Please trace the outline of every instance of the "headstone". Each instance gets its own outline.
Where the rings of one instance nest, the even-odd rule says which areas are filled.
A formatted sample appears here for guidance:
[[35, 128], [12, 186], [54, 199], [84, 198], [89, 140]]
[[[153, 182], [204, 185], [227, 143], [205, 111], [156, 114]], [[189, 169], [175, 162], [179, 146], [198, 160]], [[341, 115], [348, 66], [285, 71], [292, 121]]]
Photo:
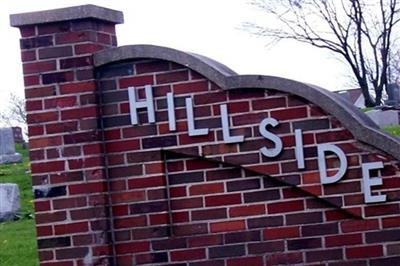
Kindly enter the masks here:
[[21, 162], [22, 158], [21, 154], [15, 152], [15, 144], [13, 134], [13, 132], [11, 128], [0, 128], [0, 164], [11, 163]]
[[17, 184], [9, 183], [3, 183], [5, 184], [0, 184], [0, 222], [12, 220], [14, 219], [17, 213], [20, 208], [20, 196], [19, 189]]
[[398, 125], [399, 123], [399, 115], [397, 110], [371, 110], [365, 113], [365, 114], [371, 118], [379, 127], [382, 127], [394, 125]]
[[391, 83], [393, 84], [389, 84], [387, 89], [388, 99], [385, 103], [386, 105], [395, 106], [399, 105], [400, 99], [400, 89], [398, 84], [396, 83]]

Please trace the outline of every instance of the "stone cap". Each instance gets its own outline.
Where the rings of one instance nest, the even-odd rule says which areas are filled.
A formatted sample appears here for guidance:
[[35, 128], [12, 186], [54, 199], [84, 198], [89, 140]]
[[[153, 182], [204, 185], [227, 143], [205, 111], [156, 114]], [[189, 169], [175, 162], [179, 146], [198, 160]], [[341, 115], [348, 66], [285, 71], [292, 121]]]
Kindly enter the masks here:
[[123, 13], [120, 11], [110, 9], [94, 5], [83, 5], [71, 7], [63, 8], [41, 11], [16, 14], [10, 14], [10, 25], [14, 27], [18, 27], [30, 25], [40, 24], [73, 20], [92, 18], [93, 19], [97, 19], [117, 24], [123, 23], [124, 21]]

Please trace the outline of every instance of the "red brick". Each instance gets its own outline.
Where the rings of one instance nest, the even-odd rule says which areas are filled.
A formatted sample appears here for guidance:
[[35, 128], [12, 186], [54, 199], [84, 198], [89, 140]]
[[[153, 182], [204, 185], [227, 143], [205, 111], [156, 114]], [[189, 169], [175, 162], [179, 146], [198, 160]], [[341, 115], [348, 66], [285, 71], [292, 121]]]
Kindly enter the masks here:
[[271, 114], [271, 116], [279, 121], [281, 121], [293, 119], [297, 119], [307, 117], [307, 108], [305, 107], [299, 107], [297, 108], [288, 108], [281, 110], [272, 111]]
[[40, 123], [45, 122], [55, 121], [58, 120], [58, 112], [41, 112], [43, 113], [28, 114], [27, 117], [28, 124]]
[[299, 227], [280, 227], [278, 228], [272, 228], [264, 229], [263, 233], [263, 237], [265, 240], [282, 239], [299, 237], [300, 236], [300, 232]]
[[46, 200], [48, 201], [35, 201], [34, 203], [35, 211], [38, 212], [49, 211], [51, 209], [50, 205], [50, 201]]
[[152, 176], [154, 177], [138, 178], [128, 180], [128, 185], [129, 189], [142, 188], [146, 188], [164, 186], [165, 184], [165, 177], [163, 176]]
[[52, 71], [56, 70], [56, 62], [55, 60], [52, 60], [48, 61], [42, 61], [38, 62], [28, 63], [23, 64], [23, 73], [26, 74], [30, 74], [41, 73], [45, 72]]
[[380, 245], [377, 245], [373, 246], [366, 246], [360, 247], [346, 248], [346, 256], [348, 259], [361, 258], [367, 258], [374, 257], [383, 256], [383, 247]]
[[206, 184], [192, 185], [189, 189], [190, 196], [191, 195], [204, 195], [209, 194], [220, 193], [224, 192], [224, 184], [222, 183], [208, 183], [210, 184]]
[[33, 139], [30, 142], [30, 147], [31, 149], [44, 148], [48, 147], [57, 146], [61, 145], [62, 141], [61, 137], [57, 136], [53, 136], [55, 137], [49, 137]]
[[231, 217], [235, 217], [248, 216], [265, 214], [266, 212], [265, 204], [260, 204], [256, 205], [251, 205], [235, 207], [231, 207], [229, 210], [229, 216]]
[[236, 204], [240, 204], [241, 202], [241, 194], [239, 193], [235, 193], [237, 194], [229, 194], [214, 196], [209, 196], [205, 198], [205, 202], [207, 207], [212, 206], [223, 206]]
[[383, 228], [385, 228], [398, 227], [400, 224], [400, 217], [390, 217], [386, 218], [383, 218], [382, 220]]
[[150, 174], [163, 173], [164, 171], [164, 163], [162, 162], [158, 163], [153, 163], [145, 164], [145, 172], [146, 174]]
[[104, 46], [100, 45], [101, 44], [90, 43], [87, 43], [83, 44], [78, 44], [74, 46], [75, 55], [76, 54], [92, 54], [99, 51], [104, 49]]
[[175, 223], [181, 223], [188, 222], [189, 220], [189, 212], [183, 211], [179, 212], [173, 212], [172, 215], [172, 222]]
[[19, 27], [20, 31], [21, 37], [28, 37], [35, 36], [35, 26], [21, 26], [23, 27]]
[[387, 215], [394, 214], [398, 214], [400, 211], [399, 204], [397, 203], [393, 204], [368, 206], [366, 206], [364, 210], [365, 212], [365, 216], [369, 217], [376, 216]]
[[25, 104], [26, 110], [27, 112], [31, 111], [35, 111], [42, 110], [43, 108], [42, 101], [40, 100], [32, 100], [30, 101], [26, 101], [26, 106]]
[[[281, 108], [286, 107], [286, 98], [282, 97], [278, 97], [280, 98], [270, 98], [257, 100], [253, 100], [252, 103], [253, 110], [263, 110], [270, 109]], [[274, 117], [275, 119], [275, 116], [271, 116]]]
[[194, 82], [190, 82], [179, 84], [173, 85], [173, 90], [174, 94], [184, 94], [196, 92], [208, 91], [208, 81], [198, 81]]
[[27, 89], [25, 91], [25, 95], [27, 99], [32, 98], [40, 98], [48, 96], [54, 96], [56, 93], [55, 87], [53, 86], [49, 86], [47, 87], [39, 87]]
[[49, 99], [45, 99], [44, 102], [45, 107], [46, 109], [60, 107], [58, 108], [70, 107], [74, 106], [77, 104], [77, 100], [76, 96], [69, 96], [65, 97], [61, 97]]
[[24, 83], [25, 87], [36, 85], [40, 84], [39, 83], [39, 76], [35, 75], [31, 75], [33, 76], [24, 76]]
[[56, 123], [46, 124], [46, 133], [49, 134], [61, 133], [66, 132], [70, 132], [77, 131], [78, 127], [78, 123], [75, 121], [69, 121], [71, 122]]
[[55, 233], [56, 235], [71, 234], [75, 233], [84, 232], [88, 231], [88, 222], [79, 222], [77, 223], [64, 224], [56, 225], [54, 227]]
[[24, 62], [35, 61], [36, 59], [36, 55], [35, 51], [21, 51], [21, 61]]
[[181, 70], [183, 71], [168, 72], [170, 73], [161, 74], [157, 74], [156, 76], [156, 80], [157, 84], [171, 83], [176, 82], [183, 81], [187, 81], [189, 77], [188, 72], [188, 70]]
[[36, 226], [36, 231], [37, 237], [40, 237], [53, 235], [53, 230], [51, 225], [47, 226]]
[[183, 134], [179, 135], [179, 144], [182, 145], [192, 144], [204, 142], [212, 142], [215, 140], [214, 136], [215, 135], [210, 132], [206, 135], [202, 136], [196, 136], [194, 137], [187, 134]]
[[88, 107], [84, 108], [80, 107], [82, 108], [71, 109], [63, 111], [61, 111], [61, 119], [64, 120], [79, 119], [89, 117], [96, 117], [97, 115], [97, 107]]
[[189, 249], [177, 251], [171, 251], [170, 255], [172, 261], [186, 261], [197, 260], [205, 258], [206, 254], [206, 252], [204, 248], [200, 248], [202, 249]]
[[122, 88], [127, 88], [131, 86], [136, 87], [138, 87], [148, 85], [153, 85], [154, 83], [153, 76], [151, 75], [147, 75], [143, 76], [138, 76], [127, 78], [123, 78], [119, 80], [119, 87]]
[[163, 213], [161, 214], [155, 214], [149, 215], [150, 225], [156, 225], [165, 224], [169, 224], [169, 215], [167, 213]]
[[75, 208], [84, 207], [88, 204], [87, 203], [86, 197], [68, 197], [68, 199], [57, 199], [53, 200], [53, 207], [55, 210], [60, 209], [71, 209]]
[[150, 251], [150, 245], [149, 241], [130, 241], [132, 242], [121, 244], [116, 244], [115, 247], [115, 251], [119, 254], [139, 253], [142, 252]]
[[96, 85], [94, 81], [83, 81], [85, 82], [69, 83], [60, 85], [60, 90], [61, 94], [73, 94], [87, 92], [94, 92], [96, 89]]
[[135, 65], [136, 73], [139, 74], [148, 73], [165, 71], [169, 70], [169, 63], [170, 62], [157, 60], [157, 61], [146, 62], [142, 63], [138, 63]]
[[279, 172], [279, 164], [275, 163], [273, 164], [260, 164], [253, 166], [246, 166], [246, 168], [252, 171], [266, 175], [271, 175], [278, 174]]
[[147, 224], [145, 215], [142, 215], [138, 216], [131, 216], [127, 218], [116, 218], [114, 222], [114, 225], [116, 229], [124, 228], [141, 227], [146, 225]]
[[342, 246], [351, 245], [362, 244], [363, 241], [361, 232], [360, 234], [347, 234], [332, 236], [327, 236], [325, 239], [326, 246], [329, 247]]
[[245, 229], [246, 225], [244, 220], [241, 220], [237, 221], [228, 221], [222, 222], [210, 223], [210, 229], [212, 233], [225, 232], [236, 231], [240, 231]]
[[59, 211], [57, 212], [51, 212], [46, 213], [36, 214], [35, 219], [36, 217], [36, 223], [38, 224], [51, 223], [60, 222], [66, 220], [67, 216], [65, 211]]
[[289, 212], [300, 211], [304, 210], [304, 201], [302, 200], [297, 200], [293, 201], [290, 201], [274, 203], [271, 203], [267, 205], [268, 213], [278, 213]]
[[31, 165], [32, 173], [42, 173], [55, 172], [64, 171], [65, 162], [63, 161], [51, 161], [53, 162], [37, 163], [32, 163]]
[[69, 185], [68, 190], [69, 188], [69, 193], [70, 195], [77, 194], [82, 194], [99, 193], [107, 191], [107, 184], [104, 182], [93, 182], [89, 183], [86, 183], [73, 185]]
[[87, 31], [81, 31], [79, 32], [73, 32], [61, 33], [56, 35], [56, 44], [75, 43], [89, 41], [96, 41], [96, 34], [95, 32]]
[[263, 257], [248, 257], [244, 258], [236, 258], [228, 259], [227, 262], [227, 266], [241, 266], [245, 265], [252, 266], [262, 266], [264, 265], [263, 261]]
[[203, 207], [203, 202], [202, 198], [198, 197], [199, 198], [192, 198], [180, 199], [176, 199], [171, 201], [171, 209], [174, 210], [190, 209], [194, 208], [198, 208]]
[[218, 245], [222, 244], [223, 239], [222, 236], [223, 235], [219, 235], [213, 234], [214, 235], [199, 236], [193, 237], [188, 239], [188, 243], [189, 247], [193, 247], [210, 246]]
[[114, 203], [133, 202], [142, 201], [146, 199], [145, 191], [142, 190], [138, 191], [127, 191], [121, 192], [117, 194], [113, 194], [112, 193], [111, 198], [113, 202]]
[[110, 153], [117, 152], [128, 151], [135, 150], [139, 149], [140, 145], [139, 140], [135, 139], [133, 140], [128, 140], [112, 142], [107, 142], [106, 145], [106, 151]]

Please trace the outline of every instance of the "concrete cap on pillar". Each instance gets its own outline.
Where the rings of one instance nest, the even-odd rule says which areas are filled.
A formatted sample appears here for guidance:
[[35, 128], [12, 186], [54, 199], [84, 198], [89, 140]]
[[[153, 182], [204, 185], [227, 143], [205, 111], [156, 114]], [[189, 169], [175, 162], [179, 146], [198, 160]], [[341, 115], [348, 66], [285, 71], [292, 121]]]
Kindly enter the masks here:
[[80, 5], [82, 6], [77, 6], [57, 9], [16, 14], [10, 14], [10, 25], [14, 27], [19, 27], [24, 26], [41, 24], [48, 23], [82, 19], [86, 19], [90, 18], [105, 21], [116, 24], [120, 24], [124, 22], [123, 13], [119, 11], [93, 5]]

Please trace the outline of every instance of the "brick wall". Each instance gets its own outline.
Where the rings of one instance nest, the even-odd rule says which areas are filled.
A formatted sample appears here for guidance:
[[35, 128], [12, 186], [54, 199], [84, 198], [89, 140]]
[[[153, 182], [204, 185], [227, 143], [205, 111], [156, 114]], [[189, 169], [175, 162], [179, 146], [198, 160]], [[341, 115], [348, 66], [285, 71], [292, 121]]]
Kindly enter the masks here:
[[[137, 53], [134, 59], [125, 59], [94, 68], [93, 53], [116, 45], [114, 23], [92, 18], [87, 18], [19, 27], [22, 36], [21, 46], [26, 92], [33, 180], [40, 265], [190, 265], [293, 265], [400, 265], [400, 215], [399, 162], [391, 156], [366, 143], [362, 143], [333, 116], [302, 97], [269, 88], [249, 88], [229, 89], [220, 87], [206, 77], [182, 64], [169, 61], [151, 59]], [[317, 144], [334, 143], [345, 152], [349, 164], [344, 179], [334, 184], [321, 185], [317, 156]], [[383, 177], [383, 185], [373, 187], [373, 191], [387, 196], [386, 203], [364, 204], [361, 163], [382, 161], [385, 167], [376, 173]], [[155, 123], [149, 123], [146, 109], [139, 110], [139, 125], [131, 125], [127, 88], [134, 86], [140, 99], [145, 99], [145, 85], [151, 85], [155, 104]], [[284, 150], [274, 158], [267, 158], [259, 152], [263, 146], [271, 148], [275, 145], [259, 133], [260, 122], [267, 116], [279, 120], [279, 126], [268, 129], [282, 139]], [[220, 104], [227, 104], [232, 136], [244, 135], [244, 142], [227, 144], [222, 139]], [[196, 128], [209, 128], [209, 133], [203, 136], [189, 136], [185, 100], [188, 96], [193, 99]], [[305, 169], [297, 169], [294, 129], [303, 129]], [[176, 131], [169, 131], [167, 103], [167, 92], [174, 92]], [[340, 162], [335, 156], [327, 156], [327, 166], [330, 176], [336, 172]]]
[[[196, 72], [171, 62], [156, 60], [136, 61], [117, 63], [99, 70], [100, 86], [102, 98], [103, 121], [113, 218], [115, 247], [117, 265], [149, 264], [154, 265], [239, 265], [243, 263], [254, 265], [300, 264], [305, 265], [393, 265], [400, 262], [398, 230], [399, 213], [398, 161], [357, 141], [336, 119], [302, 98], [272, 90], [255, 89], [223, 90]], [[345, 151], [349, 166], [345, 176], [339, 183], [321, 186], [319, 176], [316, 144], [333, 143]], [[366, 205], [361, 187], [361, 162], [383, 161], [386, 167], [381, 171], [384, 181], [383, 186], [373, 189], [387, 195], [387, 203]], [[135, 86], [144, 100], [144, 85], [152, 85], [156, 112], [156, 124], [148, 123], [146, 110], [139, 111], [139, 125], [133, 127], [130, 123], [127, 87]], [[269, 116], [276, 118], [281, 124], [272, 130], [283, 139], [284, 150], [276, 159], [265, 158], [258, 150], [264, 146], [271, 147], [271, 143], [259, 134], [258, 127], [261, 120]], [[232, 125], [232, 135], [245, 135], [245, 141], [238, 144], [223, 144], [219, 105], [227, 103]], [[185, 105], [185, 97], [193, 97], [196, 128], [210, 128], [208, 136], [188, 137]], [[294, 128], [303, 130], [305, 170], [298, 170], [295, 157]], [[174, 92], [177, 132], [169, 132], [166, 98], [166, 92]], [[335, 173], [338, 162], [334, 156], [327, 159], [328, 172]]]
[[22, 37], [20, 41], [25, 87], [31, 165], [35, 199], [36, 218], [39, 255], [42, 265], [75, 265], [72, 260], [83, 261], [89, 265], [107, 263], [112, 249], [109, 239], [109, 214], [107, 205], [108, 197], [108, 184], [104, 175], [105, 171], [101, 135], [98, 126], [99, 112], [92, 56], [94, 52], [111, 47], [116, 46], [115, 28], [113, 23], [103, 22], [92, 19], [83, 19], [72, 21], [51, 23], [20, 27]]

